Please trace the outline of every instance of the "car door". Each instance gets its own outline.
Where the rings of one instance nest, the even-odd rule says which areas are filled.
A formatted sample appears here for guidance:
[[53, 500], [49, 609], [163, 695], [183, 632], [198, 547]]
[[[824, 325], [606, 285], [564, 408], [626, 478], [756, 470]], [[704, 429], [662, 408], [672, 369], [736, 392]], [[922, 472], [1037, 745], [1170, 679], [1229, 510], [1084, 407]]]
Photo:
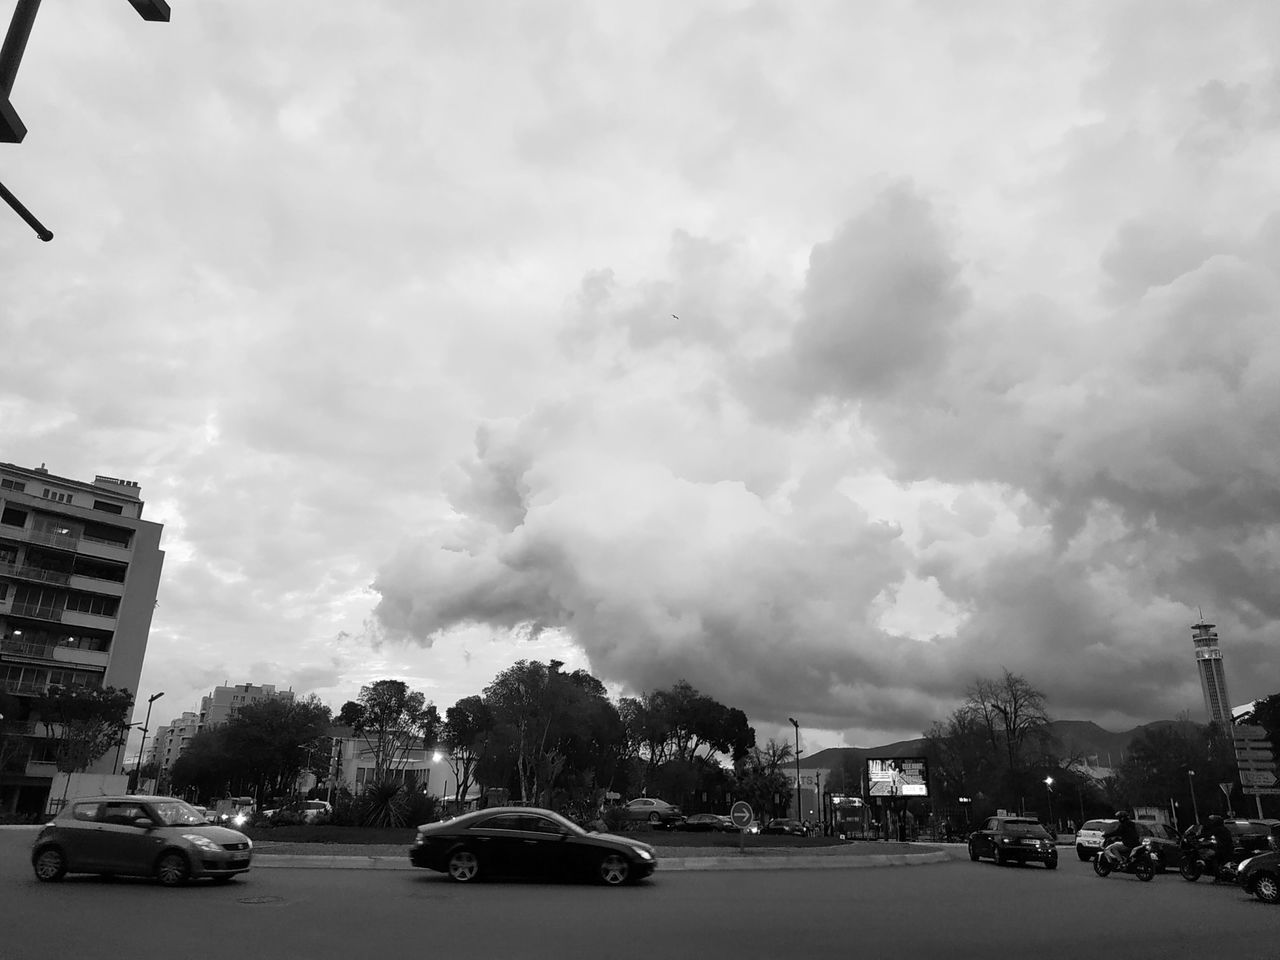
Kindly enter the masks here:
[[58, 823], [59, 839], [67, 856], [69, 869], [76, 871], [91, 871], [97, 869], [104, 856], [104, 840], [102, 834], [101, 814], [104, 804], [100, 801], [82, 801], [73, 803], [70, 818], [60, 817]]
[[555, 879], [564, 878], [577, 872], [581, 866], [579, 859], [581, 848], [573, 843], [569, 831], [561, 824], [543, 815], [531, 813], [522, 817], [521, 859], [528, 877]]
[[[145, 805], [137, 801], [114, 800], [105, 802], [101, 816], [101, 861], [97, 868], [105, 872], [133, 875], [150, 875], [153, 862], [163, 843], [163, 839], [155, 830], [151, 814]], [[146, 820], [150, 826], [139, 826], [139, 820]]]
[[468, 831], [472, 839], [472, 845], [481, 863], [481, 870], [487, 874], [499, 876], [520, 876], [525, 868], [522, 863], [526, 856], [523, 848], [522, 815], [509, 813], [495, 815], [476, 824]]
[[988, 818], [978, 837], [978, 843], [980, 855], [994, 858], [996, 850], [1001, 823], [999, 818]]

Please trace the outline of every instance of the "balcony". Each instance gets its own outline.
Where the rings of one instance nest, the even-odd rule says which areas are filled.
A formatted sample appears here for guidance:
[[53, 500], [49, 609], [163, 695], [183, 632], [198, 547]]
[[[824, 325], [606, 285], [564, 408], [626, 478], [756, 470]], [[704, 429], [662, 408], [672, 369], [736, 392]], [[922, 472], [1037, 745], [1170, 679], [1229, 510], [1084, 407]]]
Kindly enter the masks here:
[[60, 622], [72, 627], [80, 627], [111, 631], [115, 629], [116, 623], [116, 617], [112, 616], [82, 612], [68, 609], [64, 611]]
[[55, 762], [35, 761], [28, 761], [26, 765], [25, 775], [29, 777], [47, 778], [52, 779], [58, 771]]
[[7, 576], [25, 580], [63, 585], [69, 585], [71, 574], [59, 571], [42, 569], [37, 567], [12, 563], [0, 563], [0, 576]]
[[60, 549], [75, 552], [80, 541], [78, 537], [74, 535], [37, 530], [25, 530], [24, 538], [29, 542]]
[[62, 623], [62, 610], [54, 607], [15, 601], [11, 603], [9, 612], [13, 615]]
[[0, 679], [0, 691], [15, 695], [36, 696], [42, 696], [46, 693], [48, 686], [47, 682], [16, 681], [12, 680]]
[[13, 639], [2, 639], [0, 643], [0, 652], [20, 656], [40, 659], [53, 660], [54, 645]]

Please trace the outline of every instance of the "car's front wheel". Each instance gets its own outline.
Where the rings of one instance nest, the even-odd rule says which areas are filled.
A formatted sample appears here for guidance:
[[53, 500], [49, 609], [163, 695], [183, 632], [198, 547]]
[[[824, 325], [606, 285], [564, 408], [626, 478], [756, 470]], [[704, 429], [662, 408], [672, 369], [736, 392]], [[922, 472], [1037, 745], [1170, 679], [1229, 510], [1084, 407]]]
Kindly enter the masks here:
[[185, 855], [175, 851], [171, 851], [161, 856], [156, 865], [156, 877], [163, 886], [176, 886], [185, 882], [190, 877], [190, 867]]
[[459, 849], [450, 855], [447, 865], [448, 876], [455, 881], [464, 883], [474, 881], [480, 876], [480, 861], [476, 854], [468, 849]]
[[609, 854], [603, 858], [599, 866], [599, 877], [606, 885], [620, 885], [626, 883], [630, 875], [630, 864], [625, 857], [619, 854]]
[[1275, 874], [1265, 873], [1259, 875], [1254, 883], [1254, 893], [1257, 899], [1265, 903], [1274, 905], [1280, 902], [1280, 879]]
[[40, 882], [56, 882], [62, 880], [67, 871], [67, 860], [61, 849], [55, 846], [49, 846], [42, 849], [35, 858], [33, 865], [35, 875]]
[[968, 853], [971, 861], [978, 861], [980, 855], [972, 839], [968, 844]]

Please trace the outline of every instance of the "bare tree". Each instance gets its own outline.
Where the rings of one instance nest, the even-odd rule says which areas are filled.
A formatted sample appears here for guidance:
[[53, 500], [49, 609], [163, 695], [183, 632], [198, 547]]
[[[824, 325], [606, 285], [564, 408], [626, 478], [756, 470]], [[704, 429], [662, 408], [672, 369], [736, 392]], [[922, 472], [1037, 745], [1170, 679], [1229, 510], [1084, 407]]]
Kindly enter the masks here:
[[1008, 771], [1012, 774], [1021, 769], [1024, 748], [1028, 741], [1043, 734], [1049, 721], [1045, 708], [1045, 695], [1026, 679], [1005, 669], [998, 679], [979, 678], [966, 691], [966, 701], [961, 710], [970, 714], [978, 723], [993, 750], [1004, 754]]

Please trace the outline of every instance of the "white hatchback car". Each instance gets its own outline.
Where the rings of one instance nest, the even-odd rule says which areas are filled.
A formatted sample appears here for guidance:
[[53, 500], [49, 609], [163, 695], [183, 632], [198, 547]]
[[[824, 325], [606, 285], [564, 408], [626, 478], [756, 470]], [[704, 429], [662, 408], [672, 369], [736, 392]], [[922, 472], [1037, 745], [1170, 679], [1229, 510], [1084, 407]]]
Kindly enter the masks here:
[[1095, 819], [1086, 821], [1076, 833], [1075, 844], [1078, 857], [1081, 861], [1091, 860], [1097, 852], [1103, 848], [1103, 836], [1114, 828], [1119, 821], [1113, 819]]

